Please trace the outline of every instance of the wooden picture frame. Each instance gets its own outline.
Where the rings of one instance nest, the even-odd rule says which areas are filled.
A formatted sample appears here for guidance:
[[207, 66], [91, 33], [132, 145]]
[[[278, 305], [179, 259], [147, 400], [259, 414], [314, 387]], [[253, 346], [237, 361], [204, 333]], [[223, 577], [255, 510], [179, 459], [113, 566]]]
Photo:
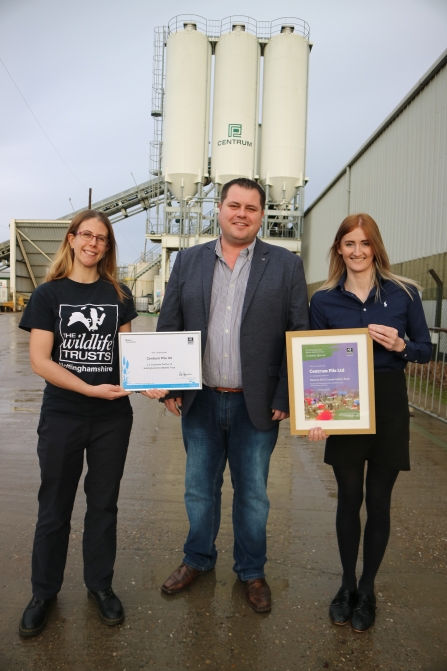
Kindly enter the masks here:
[[372, 434], [376, 433], [375, 424], [373, 342], [366, 328], [286, 332], [286, 339], [290, 411], [290, 429], [292, 435], [307, 435], [312, 427], [322, 427], [327, 435], [336, 434]]

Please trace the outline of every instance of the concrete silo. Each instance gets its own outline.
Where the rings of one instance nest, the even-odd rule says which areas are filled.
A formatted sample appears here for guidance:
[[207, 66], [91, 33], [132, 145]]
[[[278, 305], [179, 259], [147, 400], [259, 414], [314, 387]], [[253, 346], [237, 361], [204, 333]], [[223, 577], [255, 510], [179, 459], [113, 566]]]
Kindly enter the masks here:
[[208, 152], [211, 60], [211, 46], [206, 35], [198, 31], [195, 22], [186, 23], [178, 32], [171, 33], [167, 40], [166, 49], [166, 84], [163, 109], [164, 115], [162, 172], [164, 179], [177, 200], [191, 198], [197, 193], [198, 185], [203, 183], [208, 174]]
[[297, 187], [304, 186], [306, 135], [308, 62], [310, 49], [309, 41], [306, 37], [295, 32], [293, 26], [283, 25], [279, 34], [273, 35], [265, 46], [264, 55], [263, 101], [262, 108], [262, 140], [260, 168], [260, 183], [269, 189], [269, 196], [272, 201], [287, 203], [295, 196]]
[[212, 146], [211, 151], [211, 179], [217, 186], [238, 177], [254, 178], [256, 170], [256, 147], [258, 118], [260, 47], [256, 36], [246, 30], [246, 25], [242, 23], [230, 24], [230, 32], [222, 35], [216, 44], [215, 55]]

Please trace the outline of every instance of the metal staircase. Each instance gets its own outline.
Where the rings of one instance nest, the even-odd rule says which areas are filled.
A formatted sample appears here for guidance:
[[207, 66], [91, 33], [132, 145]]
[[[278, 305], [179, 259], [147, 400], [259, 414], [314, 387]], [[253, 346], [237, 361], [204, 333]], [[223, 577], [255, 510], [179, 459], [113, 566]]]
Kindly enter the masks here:
[[[136, 281], [152, 268], [161, 263], [161, 244], [158, 244], [148, 251], [140, 255], [136, 261], [132, 264], [118, 267], [118, 277], [120, 281], [126, 282], [131, 290], [133, 291]], [[132, 273], [128, 272], [129, 267], [133, 267]]]

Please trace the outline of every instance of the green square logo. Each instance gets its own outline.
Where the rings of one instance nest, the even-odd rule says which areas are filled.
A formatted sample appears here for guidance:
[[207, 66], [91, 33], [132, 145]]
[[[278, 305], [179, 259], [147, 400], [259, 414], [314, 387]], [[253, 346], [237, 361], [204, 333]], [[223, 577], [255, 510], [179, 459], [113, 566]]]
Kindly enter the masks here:
[[240, 124], [229, 124], [228, 129], [228, 137], [239, 138], [242, 136], [242, 125]]

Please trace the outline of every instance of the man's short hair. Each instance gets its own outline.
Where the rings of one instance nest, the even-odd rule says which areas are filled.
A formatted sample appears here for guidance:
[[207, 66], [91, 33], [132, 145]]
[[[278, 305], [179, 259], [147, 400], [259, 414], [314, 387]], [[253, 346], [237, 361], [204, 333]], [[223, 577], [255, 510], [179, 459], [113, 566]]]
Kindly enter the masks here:
[[261, 210], [265, 209], [266, 196], [265, 192], [259, 184], [253, 180], [246, 178], [236, 178], [226, 183], [222, 188], [220, 202], [223, 203], [226, 198], [228, 194], [229, 189], [234, 185], [236, 185], [249, 190], [254, 190], [258, 191], [260, 198]]

